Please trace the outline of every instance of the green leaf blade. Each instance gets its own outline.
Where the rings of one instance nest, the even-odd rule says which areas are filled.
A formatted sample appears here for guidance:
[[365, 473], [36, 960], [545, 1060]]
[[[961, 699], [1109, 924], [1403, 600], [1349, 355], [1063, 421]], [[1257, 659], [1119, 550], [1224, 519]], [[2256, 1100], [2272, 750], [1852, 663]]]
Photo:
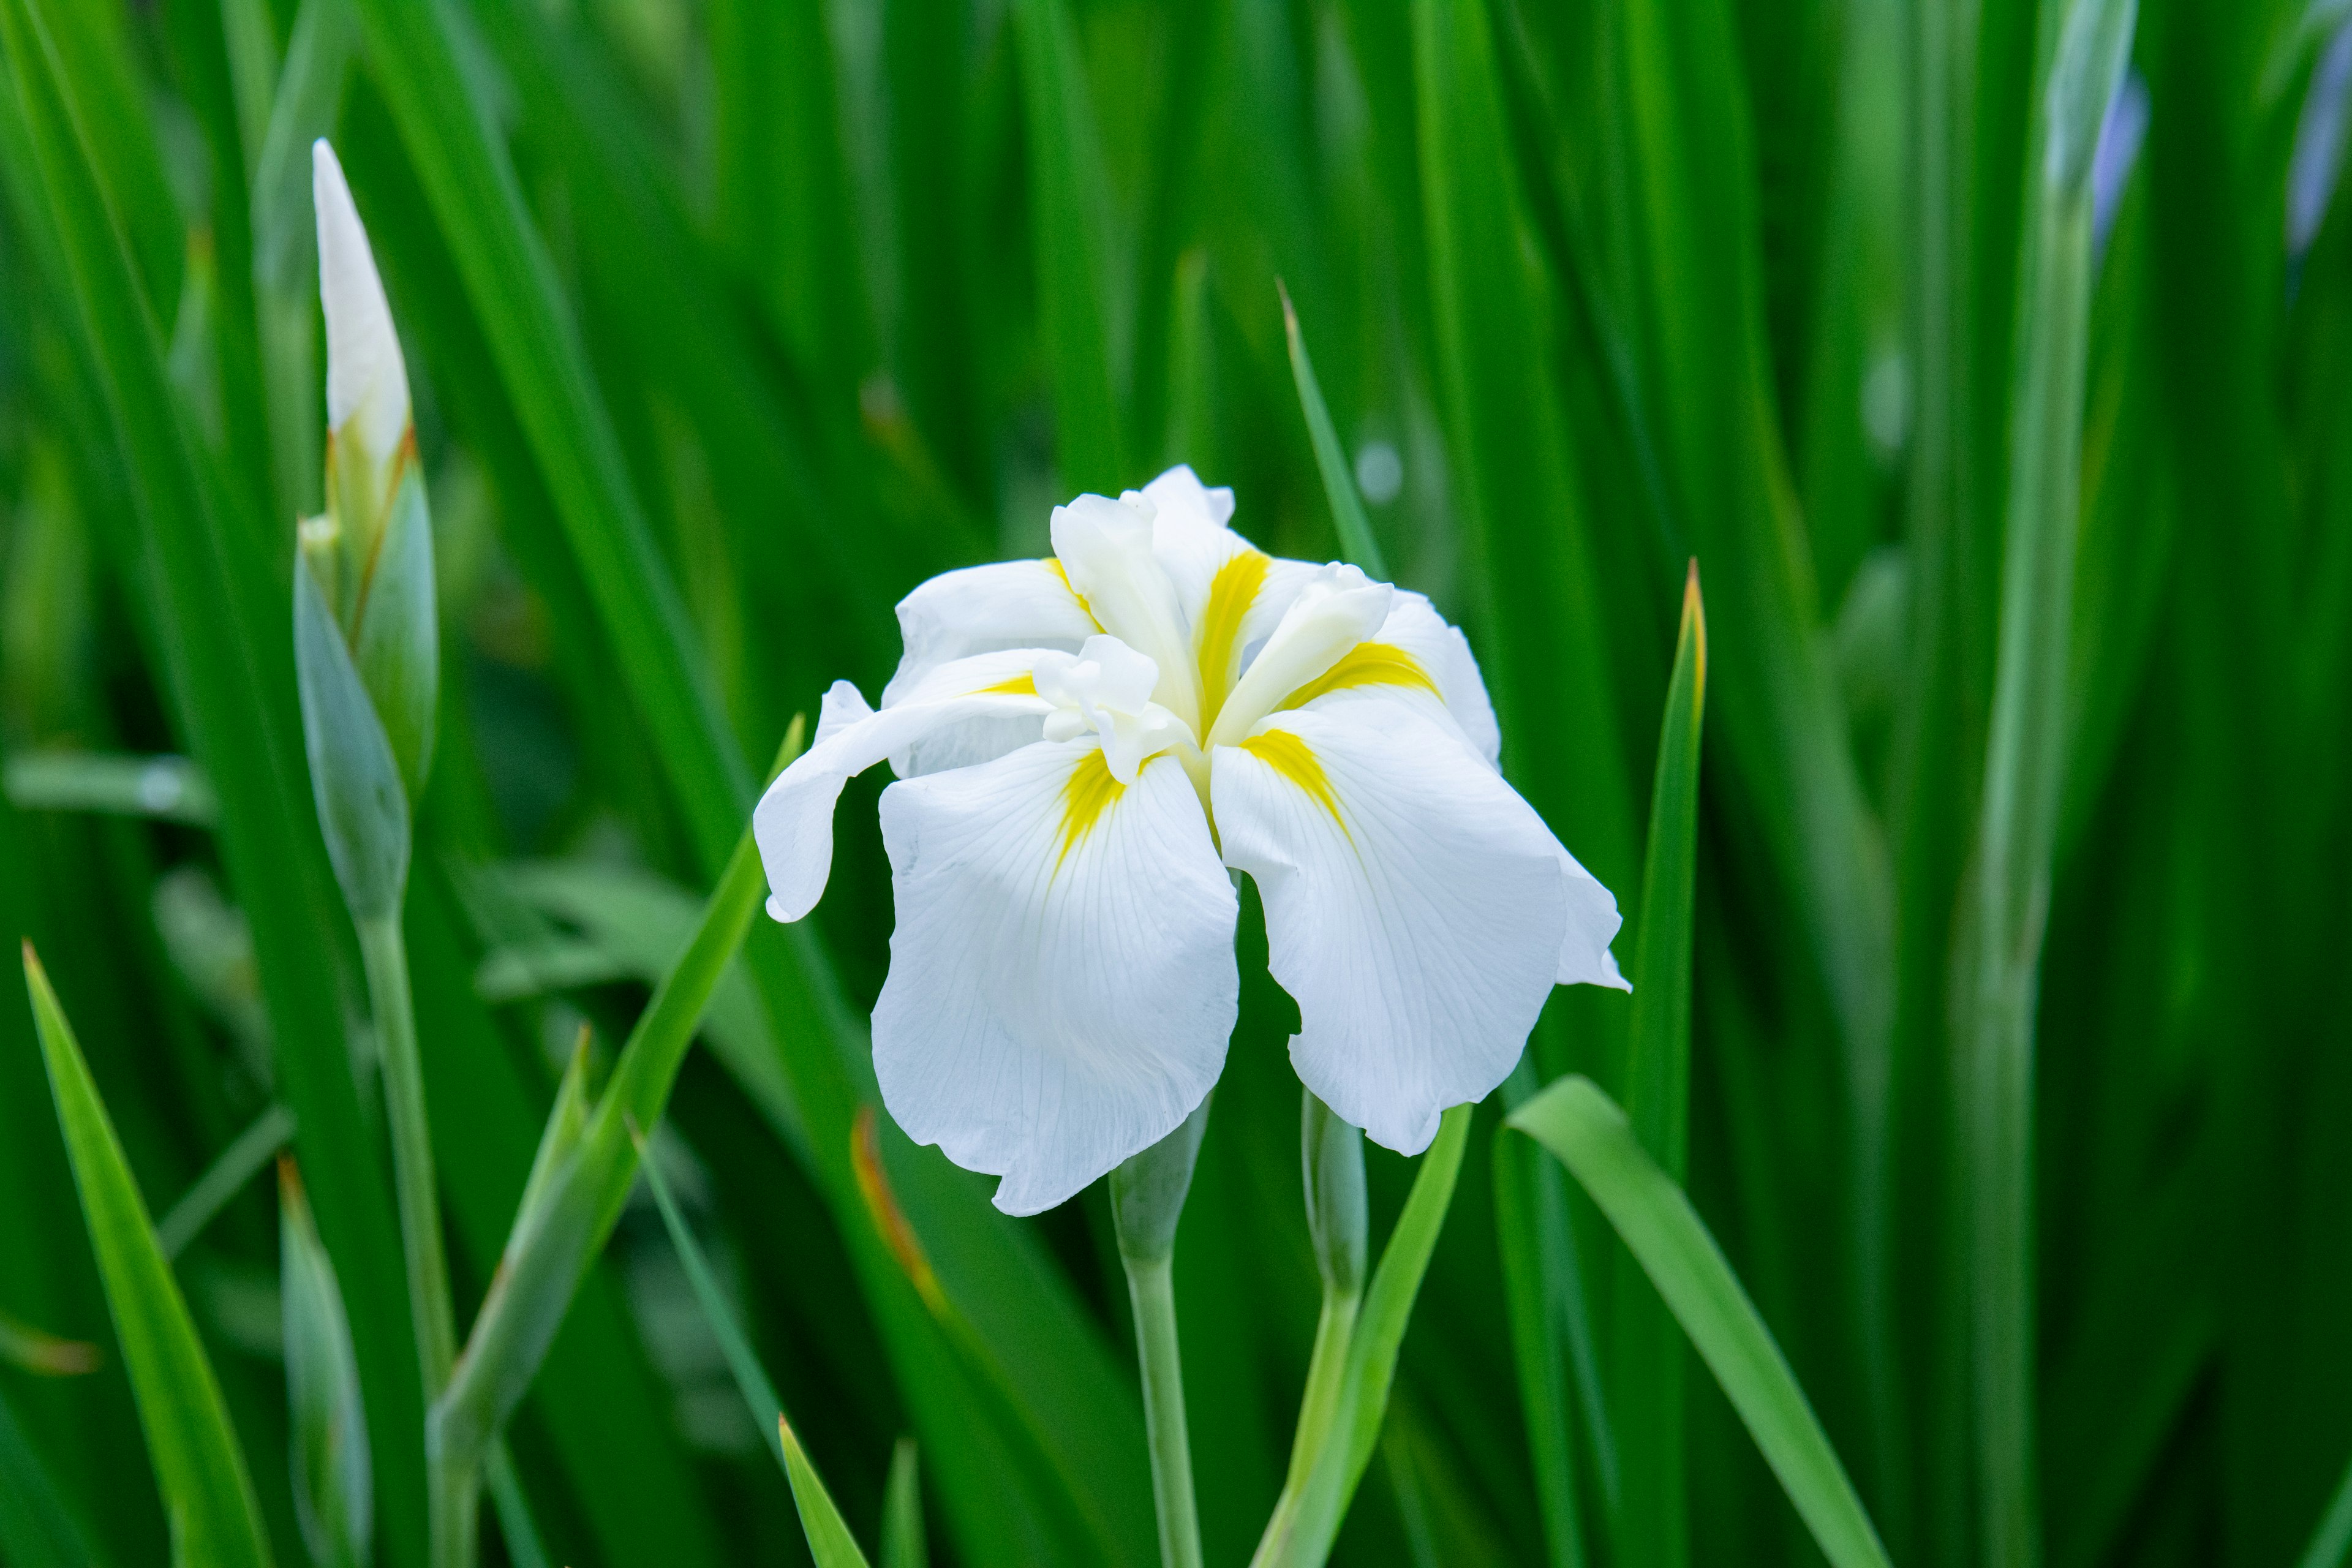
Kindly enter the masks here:
[[257, 1502], [220, 1389], [71, 1028], [28, 942], [24, 966], [51, 1089], [110, 1307], [173, 1530], [175, 1560], [188, 1568], [271, 1568], [272, 1558]]
[[[1626, 1115], [1643, 1147], [1677, 1181], [1686, 1171], [1689, 1103], [1692, 916], [1696, 873], [1699, 757], [1706, 673], [1706, 623], [1696, 560], [1687, 575], [1679, 636], [1658, 750], [1635, 958], [1625, 1073]], [[1625, 1492], [1620, 1548], [1633, 1559], [1668, 1568], [1689, 1561], [1689, 1524], [1685, 1492], [1682, 1343], [1655, 1295], [1625, 1270], [1617, 1271], [1614, 1359], [1618, 1386], [1613, 1405], [1623, 1451]]]
[[1511, 1115], [1508, 1124], [1534, 1137], [1574, 1174], [1612, 1222], [1705, 1360], [1833, 1568], [1889, 1568], [1885, 1550], [1848, 1478], [1774, 1341], [1686, 1196], [1642, 1148], [1623, 1113], [1588, 1079], [1572, 1076], [1550, 1087]]

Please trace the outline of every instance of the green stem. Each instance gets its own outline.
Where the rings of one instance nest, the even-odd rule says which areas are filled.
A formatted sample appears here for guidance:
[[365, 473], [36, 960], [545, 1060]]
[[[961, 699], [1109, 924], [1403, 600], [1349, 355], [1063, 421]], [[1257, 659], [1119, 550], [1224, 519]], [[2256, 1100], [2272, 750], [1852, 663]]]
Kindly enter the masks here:
[[1124, 1258], [1134, 1314], [1153, 1481], [1162, 1568], [1201, 1568], [1202, 1554], [1189, 1444], [1170, 1257]]
[[[446, 1387], [457, 1352], [447, 1268], [439, 1218], [436, 1183], [404, 944], [396, 910], [354, 920], [376, 1023], [410, 1302], [422, 1383], [428, 1405]], [[474, 1522], [478, 1510], [478, 1483], [470, 1456], [452, 1456], [447, 1461], [435, 1456], [429, 1468], [433, 1568], [469, 1568], [474, 1560]]]
[[468, 1453], [428, 1454], [430, 1568], [472, 1568], [478, 1555], [481, 1468], [478, 1457]]
[[1335, 1421], [1345, 1389], [1348, 1352], [1361, 1299], [1360, 1292], [1326, 1289], [1322, 1302], [1287, 1474], [1276, 1509], [1278, 1513], [1303, 1490], [1315, 1461]]

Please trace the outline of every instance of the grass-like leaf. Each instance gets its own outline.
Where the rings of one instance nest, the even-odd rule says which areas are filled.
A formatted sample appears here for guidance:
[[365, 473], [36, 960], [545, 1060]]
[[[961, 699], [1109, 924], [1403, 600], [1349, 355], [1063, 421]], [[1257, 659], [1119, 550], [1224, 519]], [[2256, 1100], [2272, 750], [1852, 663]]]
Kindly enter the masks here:
[[1345, 451], [1322, 394], [1294, 305], [1286, 288], [1278, 284], [1291, 371], [1344, 557], [1376, 580], [1390, 581], [1387, 566], [1359, 492]]
[[171, 1519], [175, 1561], [191, 1568], [269, 1568], [273, 1559], [252, 1484], [218, 1384], [71, 1028], [28, 942], [24, 949], [25, 973], [58, 1117], [123, 1358], [138, 1402], [152, 1466]]
[[[1706, 621], [1696, 560], [1687, 574], [1680, 632], [1658, 748], [1634, 964], [1624, 1087], [1627, 1118], [1642, 1145], [1673, 1179], [1682, 1180], [1687, 1168], [1692, 944], [1700, 749], [1706, 665]], [[1667, 1568], [1689, 1560], [1685, 1476], [1682, 1342], [1654, 1295], [1627, 1271], [1619, 1270], [1614, 1321], [1615, 1409], [1625, 1488], [1619, 1549], [1636, 1560]]]
[[264, 1166], [293, 1139], [296, 1121], [285, 1106], [273, 1104], [266, 1109], [205, 1171], [163, 1217], [156, 1226], [158, 1241], [167, 1258], [175, 1259]]
[[1508, 1123], [1536, 1139], [1573, 1173], [1619, 1233], [1704, 1359], [1833, 1568], [1887, 1568], [1888, 1560], [1866, 1513], [1776, 1343], [1683, 1191], [1643, 1150], [1623, 1112], [1588, 1079], [1572, 1076], [1554, 1084], [1512, 1114]]

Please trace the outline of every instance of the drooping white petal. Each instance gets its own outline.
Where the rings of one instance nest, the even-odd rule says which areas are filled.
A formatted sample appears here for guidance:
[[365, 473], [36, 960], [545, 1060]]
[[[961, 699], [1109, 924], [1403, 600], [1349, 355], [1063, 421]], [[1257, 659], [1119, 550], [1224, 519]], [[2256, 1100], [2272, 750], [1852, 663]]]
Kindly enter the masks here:
[[1445, 622], [1424, 595], [1400, 589], [1394, 596], [1389, 616], [1370, 640], [1400, 648], [1409, 654], [1431, 679], [1448, 715], [1476, 751], [1492, 764], [1499, 758], [1500, 732], [1478, 665], [1462, 631]]
[[1028, 678], [1036, 650], [1014, 650], [976, 656], [934, 670], [900, 701], [875, 711], [850, 683], [838, 680], [824, 698], [815, 742], [771, 784], [754, 810], [753, 831], [771, 888], [767, 911], [779, 921], [799, 921], [815, 905], [830, 875], [833, 811], [846, 779], [939, 731], [975, 721], [1026, 719], [1034, 724], [1051, 706], [1034, 695]]
[[1145, 505], [1085, 494], [1052, 513], [1051, 531], [1055, 554], [1103, 630], [1154, 660], [1160, 675], [1153, 697], [1190, 723], [1197, 722], [1200, 700], [1190, 641], [1174, 586], [1152, 552], [1153, 521]]
[[1568, 884], [1570, 917], [1556, 971], [1557, 984], [1587, 984], [1630, 992], [1633, 988], [1623, 975], [1610, 946], [1623, 922], [1612, 894], [1561, 846], [1559, 855]]
[[372, 251], [338, 161], [330, 144], [322, 138], [313, 147], [313, 192], [319, 246], [320, 295], [328, 338], [327, 398], [329, 428], [341, 434], [351, 422], [372, 461], [379, 469], [391, 459], [410, 420], [410, 398], [404, 361]]
[[943, 664], [982, 653], [1018, 648], [1074, 650], [1101, 628], [1078, 597], [1058, 563], [1050, 559], [1003, 562], [948, 572], [920, 584], [896, 606], [903, 642], [903, 658], [882, 697], [886, 706], [898, 700], [913, 684]]
[[984, 765], [894, 784], [881, 798], [897, 912], [889, 973], [874, 1016], [875, 1065], [887, 1107], [913, 1139], [938, 1145], [961, 1166], [1003, 1176], [994, 1200], [1004, 1212], [1027, 1215], [1055, 1205], [1171, 1131], [1202, 1100], [1221, 1070], [1238, 1002], [1233, 940], [1237, 903], [1185, 771], [1167, 756], [1148, 763], [1132, 786], [1116, 787], [1091, 743], [1036, 744]]
[[1214, 745], [1236, 742], [1285, 698], [1324, 674], [1387, 620], [1395, 593], [1388, 584], [1373, 582], [1353, 565], [1335, 563], [1320, 569], [1298, 592], [1261, 650], [1250, 661], [1223, 706], [1205, 743]]
[[1570, 872], [1573, 863], [1535, 812], [1448, 727], [1407, 703], [1360, 700], [1276, 714], [1242, 743], [1212, 752], [1212, 801], [1226, 863], [1255, 878], [1265, 901], [1273, 973], [1299, 1004], [1303, 1024], [1290, 1052], [1300, 1079], [1332, 1109], [1384, 1145], [1411, 1154], [1426, 1146], [1447, 1106], [1480, 1099], [1508, 1075], [1561, 968], [1571, 923], [1593, 916]]

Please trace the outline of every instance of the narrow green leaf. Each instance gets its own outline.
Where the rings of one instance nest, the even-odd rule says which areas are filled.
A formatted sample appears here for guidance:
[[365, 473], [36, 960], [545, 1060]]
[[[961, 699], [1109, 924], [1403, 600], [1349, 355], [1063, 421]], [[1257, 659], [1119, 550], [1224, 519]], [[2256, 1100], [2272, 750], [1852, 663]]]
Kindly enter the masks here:
[[275, 1103], [268, 1108], [215, 1160], [165, 1215], [156, 1228], [158, 1243], [168, 1259], [175, 1259], [245, 1186], [294, 1136], [297, 1125], [290, 1110]]
[[1781, 1353], [1685, 1194], [1642, 1148], [1622, 1111], [1588, 1079], [1572, 1076], [1554, 1084], [1512, 1114], [1508, 1124], [1534, 1137], [1574, 1174], [1615, 1227], [1708, 1366], [1833, 1568], [1888, 1568], [1875, 1531]]
[[780, 1415], [777, 1423], [788, 1476], [816, 1568], [868, 1568], [866, 1559], [787, 1421]]
[[[251, 189], [253, 240], [257, 281], [271, 289], [294, 293], [315, 274], [310, 146], [331, 131], [359, 42], [359, 20], [351, 0], [301, 0], [273, 97]], [[315, 424], [317, 409], [307, 410]]]
[[756, 1426], [769, 1436], [769, 1445], [782, 1467], [788, 1465], [780, 1421], [783, 1411], [774, 1387], [730, 1310], [688, 1223], [644, 1133], [632, 1123], [630, 1132], [642, 1172], [687, 1275], [691, 1289]]
[[1323, 397], [1295, 309], [1286, 287], [1277, 279], [1292, 374], [1344, 557], [1377, 580], [1391, 580], [1357, 489], [1346, 453]]
[[113, 16], [103, 8], [0, 0], [0, 36], [56, 237], [70, 307], [64, 314], [86, 353], [136, 525], [116, 538], [117, 571], [151, 609], [173, 726], [220, 795], [220, 850], [250, 929], [274, 1039], [278, 1084], [297, 1118], [320, 1227], [348, 1288], [353, 1333], [368, 1390], [388, 1546], [403, 1563], [414, 1561], [424, 1510], [423, 1453], [404, 1436], [421, 1419], [391, 1199], [365, 1134], [331, 965], [320, 962], [318, 937], [341, 917], [306, 799], [280, 555], [257, 549], [253, 526], [235, 520], [177, 406], [152, 307], [153, 269], [136, 264], [124, 236], [173, 212], [168, 193], [151, 212], [136, 185], [109, 184], [116, 165], [95, 156], [91, 127], [112, 138], [144, 121], [135, 107], [84, 96], [100, 84], [51, 34], [59, 16], [81, 25]]
[[919, 1477], [918, 1447], [911, 1435], [902, 1435], [897, 1441], [885, 1490], [879, 1568], [929, 1568], [929, 1562]]
[[[608, 1238], [640, 1166], [629, 1129], [657, 1121], [709, 996], [743, 941], [765, 885], [749, 824], [692, 939], [672, 964], [631, 1032], [601, 1099], [577, 1132], [561, 1130], [581, 1113], [576, 1089], [561, 1097], [499, 1267], [446, 1392], [435, 1403], [430, 1422], [444, 1453], [482, 1457], [536, 1375], [583, 1276]], [[803, 726], [795, 720], [779, 753], [779, 768], [799, 751]]]
[[2033, 1104], [2035, 1006], [2068, 741], [2070, 662], [2092, 271], [2092, 156], [2098, 125], [2128, 59], [2136, 0], [2073, 0], [2051, 39], [2037, 165], [2021, 255], [2019, 330], [1998, 655], [1969, 912], [1964, 913], [1957, 986], [1961, 1174], [1968, 1208], [1978, 1492], [1987, 1563], [2036, 1561], [2042, 1535], [2038, 1490]]
[[1582, 1568], [1587, 1559], [1570, 1421], [1570, 1388], [1561, 1316], [1567, 1291], [1574, 1288], [1567, 1259], [1549, 1255], [1574, 1246], [1562, 1214], [1546, 1215], [1543, 1210], [1559, 1205], [1559, 1194], [1543, 1190], [1546, 1180], [1559, 1180], [1543, 1163], [1538, 1152], [1498, 1133], [1492, 1152], [1496, 1235], [1522, 1416], [1550, 1568]]
[[278, 1166], [280, 1209], [280, 1268], [294, 1503], [303, 1540], [316, 1568], [364, 1568], [373, 1559], [373, 1487], [362, 1396], [341, 1293], [330, 1258], [320, 1239], [296, 1165], [282, 1156]]
[[[632, 1122], [629, 1132], [643, 1172], [697, 1299], [754, 1421], [773, 1435], [771, 1446], [788, 1477], [817, 1568], [866, 1568], [866, 1561], [791, 1428], [772, 1383], [731, 1312], [656, 1159], [649, 1158], [646, 1140]], [[911, 1449], [902, 1441], [900, 1453], [908, 1461], [908, 1489], [911, 1490]], [[895, 1489], [900, 1466], [894, 1460], [892, 1477]]]
[[1058, 468], [1064, 490], [1118, 494], [1129, 480], [1111, 278], [1109, 191], [1074, 28], [1066, 0], [1015, 0], [1012, 12], [1019, 47], [1028, 151], [1033, 245], [1036, 261], [1039, 314], [1056, 421]]
[[[1658, 749], [1633, 982], [1633, 1010], [1623, 1076], [1627, 1117], [1639, 1142], [1673, 1180], [1681, 1181], [1686, 1173], [1689, 1105], [1692, 911], [1695, 889], [1700, 739], [1705, 698], [1706, 639], [1697, 564], [1694, 559], [1687, 574], [1679, 637]], [[1615, 1409], [1625, 1486], [1618, 1549], [1634, 1561], [1672, 1568], [1690, 1558], [1685, 1477], [1683, 1344], [1655, 1296], [1625, 1269], [1617, 1271], [1614, 1326]]]
[[269, 1568], [272, 1559], [253, 1488], [217, 1383], [68, 1023], [28, 942], [24, 948], [25, 971], [53, 1095], [126, 1368], [131, 1380], [156, 1476], [171, 1520], [175, 1561], [191, 1568]]
[[727, 723], [686, 611], [632, 487], [609, 414], [597, 395], [580, 337], [544, 244], [530, 221], [515, 174], [461, 67], [451, 12], [383, 0], [360, 0], [370, 60], [446, 236], [646, 729], [657, 762], [681, 799], [702, 864], [712, 870], [726, 861], [751, 793], [750, 774]]
[[9, 758], [5, 765], [5, 787], [10, 803], [25, 810], [86, 811], [154, 817], [200, 827], [213, 827], [218, 816], [218, 800], [202, 770], [185, 758], [169, 755], [149, 756], [65, 752], [30, 753]]

